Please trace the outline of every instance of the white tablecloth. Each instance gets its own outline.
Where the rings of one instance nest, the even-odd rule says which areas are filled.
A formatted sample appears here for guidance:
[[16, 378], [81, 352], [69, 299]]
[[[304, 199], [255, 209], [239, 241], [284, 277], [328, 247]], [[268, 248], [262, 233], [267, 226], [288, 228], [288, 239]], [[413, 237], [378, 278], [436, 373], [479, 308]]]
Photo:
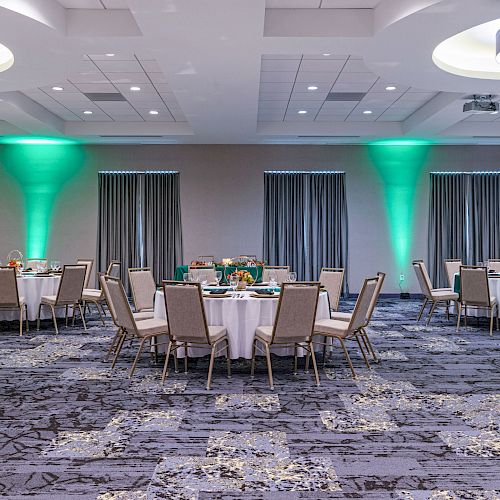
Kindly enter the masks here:
[[[490, 296], [496, 297], [498, 303], [500, 303], [500, 277], [493, 277], [488, 279]], [[489, 317], [490, 313], [487, 309], [467, 307], [467, 316], [480, 317]], [[457, 314], [456, 307], [454, 303], [453, 304], [451, 310], [453, 314]], [[462, 315], [466, 315], [464, 309], [462, 309]], [[457, 275], [455, 273], [455, 278]]]
[[[278, 298], [255, 298], [250, 296], [250, 292], [243, 292], [244, 298], [204, 298], [207, 322], [211, 325], [223, 326], [227, 327], [232, 359], [242, 358], [251, 359], [253, 340], [255, 336], [255, 331], [258, 326], [273, 325], [278, 303]], [[325, 319], [330, 317], [328, 297], [326, 292], [321, 292], [319, 296], [316, 319]], [[166, 319], [165, 305], [163, 291], [156, 291], [154, 317], [157, 318]], [[197, 348], [189, 348], [189, 357], [199, 357], [210, 353], [209, 349]], [[288, 355], [293, 354], [293, 349], [287, 348], [273, 348], [272, 352], [279, 355]], [[179, 348], [178, 356], [183, 357], [185, 353]], [[305, 355], [302, 351], [298, 355]], [[166, 338], [160, 341], [166, 342]]]
[[[42, 277], [30, 276], [17, 277], [18, 292], [20, 296], [24, 297], [28, 312], [28, 318], [31, 322], [37, 319], [38, 309], [42, 296], [51, 295], [56, 295], [59, 286], [60, 276], [40, 276]], [[0, 311], [0, 321], [11, 321], [19, 319], [19, 312], [15, 310]], [[50, 307], [43, 307], [41, 317], [43, 319], [51, 317]], [[61, 312], [57, 311], [58, 315], [64, 315], [64, 307]]]

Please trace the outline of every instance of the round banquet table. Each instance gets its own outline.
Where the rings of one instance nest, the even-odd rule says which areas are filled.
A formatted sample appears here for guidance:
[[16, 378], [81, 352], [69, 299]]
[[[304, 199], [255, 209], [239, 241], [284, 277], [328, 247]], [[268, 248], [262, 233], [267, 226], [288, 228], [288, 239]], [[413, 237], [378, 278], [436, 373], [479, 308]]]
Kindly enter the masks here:
[[[273, 325], [278, 304], [279, 296], [262, 298], [252, 297], [251, 291], [239, 292], [240, 298], [230, 296], [226, 298], [216, 298], [204, 297], [205, 311], [208, 325], [226, 326], [228, 334], [232, 359], [244, 358], [251, 359], [253, 342], [255, 335], [255, 331], [258, 326]], [[330, 318], [328, 297], [326, 292], [320, 292], [317, 309], [316, 320]], [[166, 319], [164, 296], [163, 291], [156, 291], [154, 317], [160, 319]], [[188, 348], [188, 357], [199, 357], [210, 354], [210, 350], [203, 348]], [[278, 355], [293, 355], [293, 348], [273, 347], [271, 351]], [[178, 349], [178, 357], [184, 357], [184, 349]], [[304, 356], [304, 350], [298, 348], [298, 356]], [[159, 345], [159, 350], [164, 349], [164, 345]], [[167, 339], [162, 339], [158, 342], [165, 342]]]
[[[495, 297], [500, 305], [500, 274], [496, 274], [493, 276], [488, 278], [490, 296]], [[489, 317], [490, 313], [488, 309], [479, 308], [473, 307], [467, 307], [467, 316], [478, 317]], [[456, 293], [460, 293], [460, 276], [457, 272], [454, 277], [454, 290]], [[450, 310], [453, 314], [457, 314], [455, 303], [453, 303]], [[462, 311], [462, 315], [466, 314], [465, 313], [464, 308]]]
[[[28, 320], [33, 321], [37, 320], [38, 309], [42, 296], [51, 295], [56, 295], [59, 286], [60, 276], [21, 276], [17, 278], [17, 283], [19, 296], [24, 297], [28, 312]], [[2, 310], [0, 313], [0, 321], [13, 321], [19, 319], [19, 310]], [[46, 319], [51, 317], [50, 307], [42, 307], [41, 319]], [[64, 307], [56, 311], [57, 315], [64, 315]]]

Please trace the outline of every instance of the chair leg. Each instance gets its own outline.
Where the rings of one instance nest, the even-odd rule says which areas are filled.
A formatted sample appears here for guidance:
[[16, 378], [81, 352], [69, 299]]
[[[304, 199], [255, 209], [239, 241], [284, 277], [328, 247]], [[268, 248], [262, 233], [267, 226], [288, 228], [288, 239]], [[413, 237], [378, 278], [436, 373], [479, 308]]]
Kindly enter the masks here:
[[426, 326], [430, 325], [429, 324], [433, 314], [436, 307], [437, 303], [436, 301], [433, 301], [429, 314], [427, 319]]
[[42, 305], [40, 302], [39, 306], [37, 318], [37, 323], [36, 330], [39, 331], [40, 329], [40, 318]]
[[20, 320], [19, 318], [20, 324], [20, 336], [22, 336], [23, 332], [23, 306], [21, 306], [19, 307], [20, 315]]
[[211, 384], [212, 375], [214, 362], [216, 345], [214, 343], [211, 347], [211, 353], [209, 367], [206, 390], [210, 390]]
[[167, 349], [165, 361], [163, 370], [162, 374], [161, 383], [163, 384], [165, 380], [168, 375], [168, 364], [171, 351], [172, 347], [172, 342], [169, 342]]
[[298, 364], [297, 355], [297, 344], [295, 344], [294, 347], [294, 366], [293, 375], [296, 376], [297, 374], [297, 362]]
[[82, 308], [80, 303], [78, 303], [78, 306], [80, 313], [84, 328], [84, 331], [87, 331], [85, 318], [83, 312], [82, 313]]
[[490, 307], [490, 336], [492, 336], [493, 331], [494, 313], [494, 306], [492, 307]]
[[379, 364], [379, 360], [377, 357], [373, 347], [366, 331], [364, 327], [361, 330], [363, 340], [367, 346], [368, 351], [370, 352], [372, 356], [374, 361]]
[[450, 301], [446, 301], [446, 310], [447, 318], [448, 322], [450, 318], [449, 309], [450, 305]]
[[419, 316], [418, 314], [417, 322], [420, 321], [421, 318], [424, 310], [427, 304], [428, 300], [426, 297], [420, 309]]
[[461, 302], [457, 302], [458, 313], [457, 314], [457, 323], [456, 330], [458, 333], [460, 326], [460, 322], [462, 310], [462, 306]]
[[179, 372], [178, 364], [177, 349], [175, 349], [174, 352], [174, 370], [177, 375]]
[[109, 357], [113, 351], [114, 347], [115, 349], [115, 344], [117, 347], [117, 343], [121, 337], [122, 330], [120, 327], [117, 331], [117, 332], [113, 338], [110, 346], [104, 359], [106, 362], [109, 358]]
[[127, 332], [123, 330], [122, 331], [122, 335], [119, 341], [118, 345], [116, 349], [115, 356], [111, 367], [113, 370], [115, 366], [120, 353], [122, 348], [125, 341], [126, 336]]
[[468, 317], [467, 310], [467, 306], [465, 303], [465, 313], [464, 326], [467, 327], [467, 321]]
[[29, 324], [28, 313], [28, 309], [27, 304], [24, 305], [25, 309], [25, 316], [26, 328], [26, 332], [29, 332]]
[[58, 334], [59, 333], [57, 324], [57, 320], [55, 312], [55, 308], [51, 305], [50, 305], [53, 321], [55, 329], [56, 334]]
[[325, 368], [326, 362], [326, 347], [327, 349], [326, 341], [326, 337], [325, 340], [323, 347], [323, 368]]
[[184, 343], [185, 356], [184, 357], [184, 369], [186, 375], [188, 372], [188, 344], [186, 343]]
[[65, 310], [65, 326], [68, 327], [68, 306], [66, 303]]
[[140, 343], [139, 348], [133, 363], [131, 370], [129, 374], [129, 378], [131, 378], [133, 375], [135, 371], [138, 361], [143, 349], [144, 343], [147, 339], [148, 338], [143, 338]]
[[229, 341], [230, 340], [226, 339], [226, 360], [227, 366], [228, 378], [230, 378], [232, 377], [231, 372], [231, 355], [230, 350]]
[[254, 338], [252, 352], [251, 371], [251, 376], [252, 380], [254, 378], [255, 368], [255, 362], [256, 348], [256, 344], [257, 340], [255, 339]]
[[356, 378], [356, 374], [349, 355], [344, 342], [343, 339], [339, 338], [340, 343], [343, 349], [345, 357], [348, 362], [350, 368], [354, 379]]
[[362, 354], [363, 357], [367, 368], [371, 369], [368, 359], [366, 355], [359, 339], [359, 337], [356, 333], [355, 337]]
[[317, 387], [321, 386], [320, 385], [320, 381], [319, 376], [315, 354], [312, 342], [311, 340], [308, 345], [311, 356], [316, 382]]
[[266, 359], [267, 363], [268, 373], [269, 382], [271, 390], [274, 390], [273, 379], [272, 369], [270, 353], [270, 349], [269, 344], [266, 342], [264, 343], [265, 347]]
[[105, 326], [105, 323], [101, 309], [98, 302], [95, 302], [96, 307], [98, 311], [100, 318], [101, 321], [103, 326]]
[[499, 305], [497, 302], [496, 307], [496, 329], [498, 332], [499, 328]]

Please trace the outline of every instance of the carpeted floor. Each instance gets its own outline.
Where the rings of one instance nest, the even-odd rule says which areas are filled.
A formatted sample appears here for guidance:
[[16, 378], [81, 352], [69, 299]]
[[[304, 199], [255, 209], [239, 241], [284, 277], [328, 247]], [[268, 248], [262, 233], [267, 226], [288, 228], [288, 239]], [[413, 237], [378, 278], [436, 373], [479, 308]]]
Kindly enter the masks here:
[[80, 328], [63, 328], [57, 337], [48, 322], [40, 332], [32, 332], [21, 338], [16, 335], [17, 323], [0, 325], [0, 495], [7, 498], [60, 499], [84, 498], [104, 500], [125, 499], [300, 499], [345, 498], [421, 500], [500, 499], [500, 332], [489, 338], [486, 322], [456, 331], [441, 312], [428, 328], [415, 322], [418, 302], [382, 299], [369, 332], [382, 361], [367, 370], [353, 343], [350, 348], [359, 379], [352, 381], [340, 349], [336, 349], [321, 373], [321, 388], [314, 386], [312, 373], [292, 376], [292, 359], [273, 357], [276, 391], [268, 390], [265, 365], [260, 359], [255, 380], [250, 381], [248, 361], [233, 362], [233, 379], [226, 379], [222, 360], [217, 363], [212, 391], [205, 391], [207, 359], [191, 361], [189, 375], [171, 373], [165, 386], [159, 384], [160, 370], [145, 353], [135, 377], [129, 381], [126, 373], [137, 347], [127, 348], [114, 373], [102, 359], [114, 330], [100, 327], [95, 317], [86, 335]]

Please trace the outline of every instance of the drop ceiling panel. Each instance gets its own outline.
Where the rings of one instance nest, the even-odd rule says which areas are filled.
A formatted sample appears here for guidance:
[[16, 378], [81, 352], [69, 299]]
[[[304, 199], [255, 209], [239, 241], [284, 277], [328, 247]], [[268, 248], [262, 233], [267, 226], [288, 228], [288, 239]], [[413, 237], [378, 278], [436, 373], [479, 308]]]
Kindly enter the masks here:
[[129, 73], [125, 72], [121, 73], [109, 73], [104, 73], [106, 77], [109, 81], [113, 83], [130, 84], [134, 83], [135, 84], [150, 83], [150, 79], [148, 77], [146, 73], [142, 72]]
[[260, 88], [261, 92], [286, 92], [291, 93], [293, 87], [293, 83], [269, 83], [263, 82], [260, 84]]
[[266, 8], [319, 8], [320, 4], [321, 4], [321, 0], [266, 0]]
[[96, 60], [95, 63], [100, 70], [105, 73], [114, 73], [125, 72], [130, 73], [143, 71], [141, 66], [137, 60]]
[[345, 63], [343, 70], [343, 71], [347, 73], [362, 73], [366, 72], [371, 73], [370, 69], [366, 66], [362, 60], [350, 59]]
[[[311, 82], [296, 82], [293, 89], [293, 92], [303, 93], [328, 92], [330, 91], [333, 82], [317, 82], [313, 81]], [[313, 91], [307, 88], [312, 85], [318, 87], [318, 89]]]
[[291, 71], [295, 72], [299, 69], [300, 60], [294, 59], [267, 59], [263, 60], [262, 59], [261, 68], [262, 71]]
[[289, 100], [290, 94], [291, 93], [285, 92], [260, 92], [259, 95], [259, 101], [278, 100]]
[[337, 73], [341, 71], [346, 61], [341, 60], [325, 59], [321, 60], [302, 60], [299, 71], [302, 72], [330, 72]]
[[69, 75], [68, 79], [71, 83], [76, 84], [83, 83], [94, 84], [98, 84], [107, 83], [108, 79], [102, 73], [98, 71], [92, 72], [86, 72], [74, 74]]
[[166, 84], [168, 83], [166, 77], [162, 74], [164, 73], [147, 73], [147, 75], [151, 82], [156, 85], [157, 84]]
[[98, 0], [58, 0], [61, 5], [66, 8], [89, 9], [104, 9], [104, 5]]
[[291, 95], [291, 100], [294, 101], [299, 100], [306, 101], [304, 100], [319, 101], [324, 102], [328, 94], [327, 90], [323, 92], [313, 91], [308, 92], [293, 92]]
[[[140, 92], [144, 94], [150, 93], [155, 94], [156, 92], [155, 86], [150, 83], [143, 83], [139, 84], [138, 82], [133, 82], [129, 84], [114, 84], [119, 91], [124, 94], [130, 94], [134, 95]], [[136, 87], [136, 86], [140, 88], [140, 91], [132, 91], [130, 87]]]
[[302, 72], [298, 71], [296, 81], [299, 82], [313, 84], [320, 83], [333, 82], [338, 77], [339, 73], [325, 72], [318, 73], [314, 72]]
[[293, 83], [295, 79], [297, 72], [283, 72], [269, 71], [265, 71], [261, 73], [261, 82], [272, 82], [270, 83], [279, 82], [289, 82]]
[[373, 84], [369, 83], [335, 83], [332, 88], [332, 92], [368, 92]]
[[101, 83], [97, 84], [91, 83], [82, 83], [74, 85], [82, 92], [85, 93], [116, 93], [118, 92], [115, 86], [109, 83]]
[[304, 60], [342, 60], [346, 61], [350, 56], [352, 60], [353, 56], [339, 54], [331, 53], [327, 55], [321, 54], [304, 54], [303, 57]]

